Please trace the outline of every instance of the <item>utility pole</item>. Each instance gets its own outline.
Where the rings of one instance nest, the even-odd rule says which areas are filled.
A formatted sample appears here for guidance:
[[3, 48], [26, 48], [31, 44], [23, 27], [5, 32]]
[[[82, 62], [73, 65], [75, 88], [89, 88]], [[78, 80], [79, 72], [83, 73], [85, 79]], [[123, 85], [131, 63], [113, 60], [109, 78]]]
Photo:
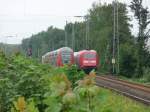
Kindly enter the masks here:
[[72, 23], [72, 49], [75, 50], [75, 37], [74, 24], [76, 23]]
[[66, 29], [67, 25], [67, 21], [66, 20], [65, 32], [65, 46], [68, 46], [67, 33], [67, 27]]
[[119, 30], [118, 17], [118, 1], [116, 1], [117, 11], [116, 9], [117, 13], [117, 29], [116, 27], [117, 31], [117, 51], [118, 51], [117, 53], [118, 57], [117, 55], [118, 58], [117, 69], [117, 73], [119, 76], [120, 70], [120, 60], [119, 62], [120, 58], [120, 47], [119, 34]]
[[85, 19], [85, 28], [86, 26], [85, 30], [86, 28], [85, 41], [85, 47], [84, 45], [85, 49], [89, 49], [89, 31], [90, 29], [89, 24], [90, 20], [89, 22], [89, 16], [75, 16], [73, 17], [81, 18]]
[[86, 49], [89, 49], [89, 19], [87, 15], [86, 18], [87, 16], [86, 21]]
[[113, 2], [114, 9], [113, 7], [113, 11], [114, 21], [113, 27], [114, 25], [113, 34], [113, 54], [112, 61], [113, 71], [112, 71], [114, 75], [115, 71], [115, 49], [116, 45], [114, 44], [116, 44], [115, 39], [116, 41], [116, 0]]
[[[78, 45], [78, 40], [76, 43], [76, 48], [78, 51], [80, 47]], [[84, 18], [86, 16], [73, 16], [76, 18]], [[80, 41], [80, 40], [79, 39], [79, 41]]]
[[[114, 22], [113, 25], [113, 54], [112, 61], [113, 71], [112, 71], [114, 75], [117, 70], [117, 74], [121, 73], [120, 72], [120, 63], [119, 65], [120, 61], [119, 63], [120, 55], [119, 49], [120, 51], [119, 46], [120, 48], [119, 36], [119, 30], [118, 17], [119, 19], [118, 14], [118, 0], [114, 0], [113, 3], [114, 8], [113, 9]], [[116, 59], [117, 61], [117, 67], [116, 64]], [[116, 58], [117, 56], [117, 60]]]

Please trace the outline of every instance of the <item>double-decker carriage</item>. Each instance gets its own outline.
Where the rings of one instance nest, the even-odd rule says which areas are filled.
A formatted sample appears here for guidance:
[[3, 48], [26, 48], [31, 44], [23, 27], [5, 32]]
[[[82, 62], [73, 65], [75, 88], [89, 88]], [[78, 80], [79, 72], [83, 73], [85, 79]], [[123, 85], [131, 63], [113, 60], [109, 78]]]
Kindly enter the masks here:
[[63, 47], [61, 48], [51, 52], [49, 52], [42, 56], [42, 63], [52, 64], [50, 65], [55, 66], [59, 66], [57, 67], [62, 66], [66, 64], [70, 65], [74, 64], [74, 59], [73, 50], [71, 48], [67, 47]]

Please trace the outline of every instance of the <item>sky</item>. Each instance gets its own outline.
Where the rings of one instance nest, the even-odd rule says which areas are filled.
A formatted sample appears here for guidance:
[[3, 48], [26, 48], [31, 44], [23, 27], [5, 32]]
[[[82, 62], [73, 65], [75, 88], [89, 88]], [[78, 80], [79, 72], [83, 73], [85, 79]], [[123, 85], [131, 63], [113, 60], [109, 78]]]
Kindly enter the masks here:
[[[45, 31], [48, 27], [52, 25], [55, 27], [63, 29], [65, 25], [66, 21], [71, 22], [77, 21], [81, 21], [84, 19], [74, 18], [73, 16], [81, 15], [82, 16], [86, 15], [88, 11], [92, 6], [93, 2], [100, 2], [104, 3], [105, 2], [110, 3], [113, 1], [111, 0], [0, 0], [0, 42], [3, 42], [11, 44], [20, 44], [22, 39], [30, 37], [33, 34], [35, 34], [44, 30]], [[136, 22], [132, 22], [136, 25], [135, 26], [133, 30], [132, 28], [133, 34], [136, 34], [137, 30]], [[144, 0], [145, 5], [150, 7], [150, 1], [148, 0]], [[129, 4], [131, 0], [119, 0], [117, 1], [123, 2]], [[129, 13], [130, 16], [133, 13]]]

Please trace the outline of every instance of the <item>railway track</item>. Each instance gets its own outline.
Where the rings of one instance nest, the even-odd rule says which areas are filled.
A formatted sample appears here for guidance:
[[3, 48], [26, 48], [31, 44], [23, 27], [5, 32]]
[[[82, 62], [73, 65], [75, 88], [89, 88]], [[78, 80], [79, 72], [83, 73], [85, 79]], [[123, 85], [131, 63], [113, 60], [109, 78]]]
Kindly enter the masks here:
[[107, 88], [115, 91], [131, 98], [137, 101], [145, 104], [149, 106], [150, 104], [150, 86], [146, 86], [141, 84], [135, 84], [137, 83], [130, 82], [123, 80], [117, 78], [112, 76], [96, 76], [96, 85], [99, 86]]

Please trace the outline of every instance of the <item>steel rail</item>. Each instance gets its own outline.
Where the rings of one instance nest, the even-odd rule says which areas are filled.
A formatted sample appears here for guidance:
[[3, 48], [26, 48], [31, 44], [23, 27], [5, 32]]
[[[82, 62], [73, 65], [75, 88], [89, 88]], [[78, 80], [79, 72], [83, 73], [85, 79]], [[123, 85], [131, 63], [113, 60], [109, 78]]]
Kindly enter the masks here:
[[[122, 94], [135, 100], [139, 102], [143, 103], [147, 105], [150, 105], [150, 88], [146, 86], [146, 87], [142, 85], [138, 84], [136, 85], [135, 83], [131, 83], [129, 82], [128, 84], [128, 81], [120, 80], [115, 78], [111, 78], [106, 76], [96, 76], [96, 85], [99, 86], [104, 87], [117, 92], [118, 93]], [[142, 87], [145, 88], [147, 89], [142, 89]]]

